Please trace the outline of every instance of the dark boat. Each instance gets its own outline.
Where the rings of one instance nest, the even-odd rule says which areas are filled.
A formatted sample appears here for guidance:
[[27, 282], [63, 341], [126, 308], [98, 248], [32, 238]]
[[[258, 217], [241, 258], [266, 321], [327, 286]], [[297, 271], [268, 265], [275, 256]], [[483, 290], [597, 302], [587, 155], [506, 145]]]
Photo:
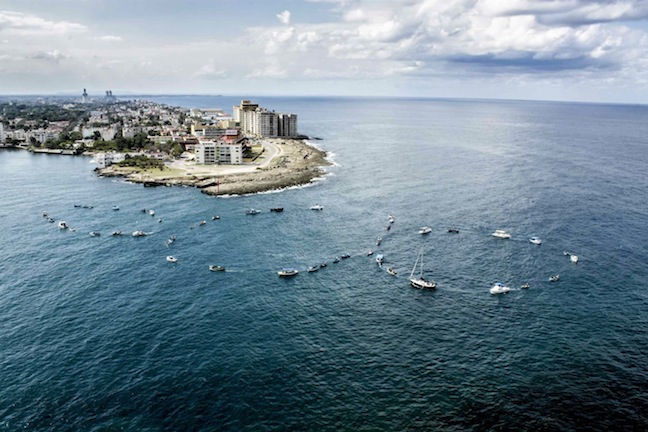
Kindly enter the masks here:
[[455, 228], [448, 228], [448, 233], [459, 233], [459, 230]]
[[274, 207], [276, 208], [271, 208], [270, 211], [275, 212], [283, 212], [284, 208], [282, 207]]

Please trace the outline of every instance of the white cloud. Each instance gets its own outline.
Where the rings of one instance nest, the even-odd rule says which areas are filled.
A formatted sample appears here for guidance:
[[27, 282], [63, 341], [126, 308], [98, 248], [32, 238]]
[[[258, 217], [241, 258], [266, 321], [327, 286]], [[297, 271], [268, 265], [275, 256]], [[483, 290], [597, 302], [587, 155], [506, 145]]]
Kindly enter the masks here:
[[123, 41], [123, 38], [119, 36], [111, 35], [106, 35], [96, 38], [99, 40], [106, 42], [119, 42]]
[[30, 59], [41, 60], [52, 61], [58, 63], [60, 60], [69, 59], [70, 57], [57, 50], [47, 52], [37, 52], [29, 55], [26, 57]]
[[276, 16], [282, 24], [290, 24], [291, 14], [291, 12], [287, 10], [285, 10], [279, 14], [276, 15]]
[[194, 75], [197, 79], [209, 79], [207, 80], [220, 79], [226, 77], [227, 73], [225, 69], [217, 68], [214, 60], [211, 60], [209, 63], [205, 64], [198, 69]]
[[71, 33], [85, 32], [88, 28], [81, 24], [64, 21], [49, 21], [34, 15], [8, 11], [0, 11], [0, 33], [28, 35], [59, 35]]

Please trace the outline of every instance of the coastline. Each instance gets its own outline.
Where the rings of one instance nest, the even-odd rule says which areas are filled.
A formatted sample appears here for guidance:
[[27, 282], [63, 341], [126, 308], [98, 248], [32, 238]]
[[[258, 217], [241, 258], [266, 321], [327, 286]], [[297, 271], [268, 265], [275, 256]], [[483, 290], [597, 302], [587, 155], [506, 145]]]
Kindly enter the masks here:
[[310, 145], [303, 140], [285, 139], [263, 139], [264, 152], [253, 162], [240, 165], [199, 165], [190, 162], [176, 161], [168, 165], [162, 170], [143, 170], [131, 168], [111, 166], [97, 170], [99, 175], [107, 177], [124, 177], [128, 182], [141, 183], [145, 186], [167, 186], [180, 185], [200, 188], [202, 193], [215, 196], [226, 195], [242, 195], [283, 189], [308, 184], [325, 174], [323, 167], [333, 165], [327, 158], [327, 153]]

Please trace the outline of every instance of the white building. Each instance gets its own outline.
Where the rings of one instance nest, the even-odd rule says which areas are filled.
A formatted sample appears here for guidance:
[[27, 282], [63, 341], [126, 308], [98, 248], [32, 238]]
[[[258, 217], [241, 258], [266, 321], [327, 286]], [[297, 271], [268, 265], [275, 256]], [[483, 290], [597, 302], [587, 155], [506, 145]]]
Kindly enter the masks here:
[[207, 140], [202, 140], [197, 144], [195, 146], [195, 159], [197, 164], [223, 164], [238, 165], [243, 163], [243, 143], [239, 141], [237, 142], [230, 142]]
[[95, 154], [94, 160], [96, 161], [98, 168], [104, 168], [115, 163], [122, 162], [125, 158], [125, 153], [109, 152], [105, 153], [99, 153]]
[[89, 138], [93, 137], [95, 131], [98, 131], [101, 137], [104, 141], [108, 141], [113, 140], [116, 134], [116, 130], [113, 128], [103, 128], [83, 127], [82, 134], [83, 138]]
[[244, 99], [239, 106], [234, 106], [234, 120], [238, 122], [243, 133], [263, 137], [294, 137], [298, 135], [297, 130], [297, 115], [278, 113], [259, 107], [258, 104], [254, 104]]
[[5, 142], [5, 138], [4, 127], [2, 122], [0, 122], [0, 143], [4, 143]]

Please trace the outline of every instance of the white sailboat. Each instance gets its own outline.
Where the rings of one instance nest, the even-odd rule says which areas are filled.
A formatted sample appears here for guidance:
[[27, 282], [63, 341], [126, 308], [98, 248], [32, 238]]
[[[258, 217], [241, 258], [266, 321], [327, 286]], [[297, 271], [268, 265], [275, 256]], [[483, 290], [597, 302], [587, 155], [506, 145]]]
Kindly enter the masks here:
[[[436, 288], [436, 284], [434, 281], [430, 281], [426, 280], [423, 276], [423, 266], [424, 252], [424, 248], [422, 248], [416, 260], [409, 278], [411, 285], [416, 288], [421, 289], [432, 289]], [[417, 268], [419, 265], [419, 273], [417, 277], [414, 274]]]

